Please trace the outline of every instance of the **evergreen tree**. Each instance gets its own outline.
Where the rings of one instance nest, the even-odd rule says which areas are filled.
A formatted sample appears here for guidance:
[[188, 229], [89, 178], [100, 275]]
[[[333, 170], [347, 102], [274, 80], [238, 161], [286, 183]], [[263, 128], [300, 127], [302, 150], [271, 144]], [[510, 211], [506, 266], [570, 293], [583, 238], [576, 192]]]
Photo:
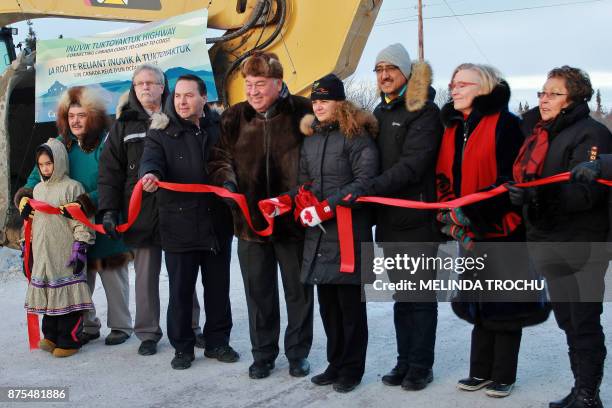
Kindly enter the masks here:
[[25, 40], [26, 46], [29, 50], [34, 51], [36, 50], [36, 33], [34, 29], [33, 28], [33, 23], [31, 20], [27, 20], [28, 30], [28, 34]]
[[600, 115], [603, 115], [603, 108], [601, 102], [601, 96], [600, 89], [597, 89], [596, 96], [596, 107], [595, 112]]

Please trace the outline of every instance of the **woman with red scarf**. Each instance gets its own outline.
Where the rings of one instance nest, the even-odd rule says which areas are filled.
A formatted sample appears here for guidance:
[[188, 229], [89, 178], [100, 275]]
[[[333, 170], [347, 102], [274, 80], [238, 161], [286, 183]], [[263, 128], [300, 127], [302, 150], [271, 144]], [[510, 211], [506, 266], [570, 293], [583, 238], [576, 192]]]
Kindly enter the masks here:
[[[531, 188], [508, 187], [513, 204], [522, 206], [531, 256], [537, 269], [546, 277], [555, 317], [559, 326], [566, 333], [571, 368], [576, 382], [570, 393], [561, 400], [549, 403], [551, 408], [565, 408], [602, 407], [599, 392], [606, 353], [604, 334], [600, 323], [605, 273], [610, 259], [604, 248], [609, 227], [607, 201], [607, 187], [597, 184], [563, 183]], [[567, 66], [551, 70], [542, 90], [538, 92], [539, 106], [524, 114], [524, 127], [528, 136], [514, 165], [513, 175], [516, 182], [525, 182], [569, 171], [583, 161], [597, 161], [599, 154], [611, 153], [612, 135], [605, 126], [591, 118], [588, 103], [593, 93], [590, 79], [583, 70]]]
[[[473, 64], [463, 64], [455, 69], [449, 86], [452, 100], [442, 108], [441, 115], [445, 129], [436, 169], [436, 184], [439, 201], [447, 201], [491, 188], [512, 180], [512, 166], [523, 140], [519, 119], [508, 111], [510, 88], [493, 67]], [[453, 302], [453, 309], [459, 317], [473, 324], [469, 376], [459, 381], [458, 388], [467, 391], [475, 391], [486, 387], [486, 395], [493, 397], [505, 397], [510, 394], [516, 379], [518, 357], [523, 327], [539, 323], [547, 318], [549, 311], [542, 303], [514, 303], [498, 301], [497, 297], [486, 298], [466, 291], [458, 293]], [[465, 207], [438, 213], [438, 220], [443, 223], [442, 231], [461, 243], [460, 257], [486, 257], [486, 267], [483, 271], [462, 273], [460, 279], [469, 280], [509, 278], [515, 279], [530, 273], [526, 248], [524, 244], [524, 229], [521, 224], [521, 218], [505, 195]], [[501, 247], [507, 242], [512, 242], [512, 248]]]

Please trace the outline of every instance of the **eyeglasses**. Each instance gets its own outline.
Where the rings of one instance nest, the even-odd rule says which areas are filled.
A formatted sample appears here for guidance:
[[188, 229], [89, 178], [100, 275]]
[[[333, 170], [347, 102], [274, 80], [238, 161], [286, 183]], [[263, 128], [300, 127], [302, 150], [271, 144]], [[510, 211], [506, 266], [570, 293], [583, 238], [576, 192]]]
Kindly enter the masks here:
[[462, 81], [455, 81], [457, 82], [452, 82], [448, 84], [448, 87], [451, 91], [455, 89], [455, 88], [462, 89], [468, 86], [479, 85], [481, 85], [478, 83]]
[[260, 91], [264, 89], [268, 84], [268, 82], [266, 81], [260, 81], [253, 83], [247, 82], [245, 85], [247, 90], [250, 91], [254, 90]]
[[399, 70], [400, 69], [396, 66], [392, 65], [388, 65], [386, 66], [378, 66], [372, 71], [374, 72], [378, 75], [379, 75], [386, 71], [388, 73], [393, 73]]
[[151, 87], [155, 85], [162, 85], [158, 82], [148, 81], [141, 81], [139, 82], [135, 82], [134, 85], [136, 87], [142, 87], [144, 86]]
[[545, 96], [549, 99], [554, 99], [561, 96], [565, 96], [569, 94], [565, 93], [549, 92], [539, 91], [541, 92], [537, 92], [537, 95], [538, 99], [541, 99], [545, 97]]

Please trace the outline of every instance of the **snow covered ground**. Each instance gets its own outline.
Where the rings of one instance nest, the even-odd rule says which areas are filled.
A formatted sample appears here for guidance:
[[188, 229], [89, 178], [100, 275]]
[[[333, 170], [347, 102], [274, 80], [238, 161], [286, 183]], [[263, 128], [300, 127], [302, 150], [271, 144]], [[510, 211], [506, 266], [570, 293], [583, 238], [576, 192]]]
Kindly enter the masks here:
[[[231, 344], [241, 355], [240, 361], [231, 365], [205, 358], [199, 348], [192, 369], [181, 371], [172, 370], [170, 366], [173, 350], [165, 337], [161, 340], [157, 355], [145, 357], [136, 354], [139, 342], [134, 336], [123, 345], [105, 346], [102, 338], [87, 345], [76, 356], [59, 360], [40, 350], [30, 352], [27, 345], [26, 322], [23, 307], [26, 284], [16, 263], [18, 259], [16, 251], [0, 248], [0, 386], [69, 386], [69, 403], [7, 404], [3, 406], [147, 407], [347, 407], [465, 407], [546, 407], [549, 400], [563, 397], [572, 386], [564, 336], [552, 317], [542, 325], [524, 330], [520, 356], [517, 386], [510, 397], [498, 400], [489, 398], [481, 391], [471, 393], [458, 391], [455, 387], [456, 381], [468, 374], [470, 325], [456, 318], [448, 303], [440, 304], [433, 383], [423, 392], [410, 392], [382, 385], [380, 379], [395, 363], [395, 343], [391, 303], [368, 303], [368, 316], [370, 332], [366, 371], [361, 385], [351, 394], [338, 394], [329, 387], [314, 386], [308, 378], [296, 379], [288, 375], [288, 364], [282, 353], [271, 376], [261, 380], [249, 380], [247, 373], [251, 360], [246, 306], [237, 258], [233, 253], [231, 294], [234, 323]], [[324, 334], [319, 315], [315, 309], [315, 338], [310, 357], [313, 375], [319, 373], [326, 367]], [[612, 406], [612, 369], [608, 363], [601, 394], [605, 406]], [[603, 319], [608, 349], [612, 348], [612, 306], [606, 303]], [[106, 300], [99, 279], [94, 298], [103, 324], [106, 318]], [[164, 309], [167, 304], [167, 274], [163, 270], [160, 287]], [[131, 309], [134, 314], [134, 298], [132, 285]], [[165, 309], [161, 320], [165, 328]], [[103, 336], [110, 331], [104, 327]]]

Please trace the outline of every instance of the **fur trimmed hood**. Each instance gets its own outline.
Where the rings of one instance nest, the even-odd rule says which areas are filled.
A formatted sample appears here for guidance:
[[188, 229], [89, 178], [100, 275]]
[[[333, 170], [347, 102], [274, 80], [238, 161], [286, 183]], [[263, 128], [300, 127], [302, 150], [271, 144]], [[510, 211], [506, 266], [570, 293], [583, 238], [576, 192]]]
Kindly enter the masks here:
[[429, 92], [433, 79], [432, 69], [429, 63], [418, 61], [412, 64], [411, 74], [408, 80], [407, 87], [404, 98], [407, 111], [414, 112], [423, 108], [429, 99]]
[[163, 130], [167, 128], [170, 122], [170, 120], [169, 116], [164, 113], [154, 113], [151, 117], [151, 122], [150, 129], [161, 130]]
[[[492, 90], [491, 94], [477, 96], [472, 103], [473, 111], [483, 116], [490, 115], [502, 111], [507, 110], [511, 94], [510, 88], [508, 84], [504, 79]], [[452, 126], [453, 122], [464, 119], [462, 113], [454, 109], [454, 105], [452, 101], [450, 101], [443, 106], [441, 110], [441, 118], [445, 127], [449, 127]]]
[[[359, 108], [350, 101], [341, 101], [335, 115], [329, 126], [334, 126], [337, 122], [337, 126], [342, 134], [349, 138], [356, 136], [362, 133], [366, 132], [374, 138], [378, 135], [378, 124], [377, 120], [373, 114], [365, 110]], [[300, 130], [304, 135], [309, 136], [313, 135], [316, 131], [322, 129], [325, 125], [317, 120], [314, 114], [307, 114], [300, 120]]]
[[88, 113], [88, 119], [87, 134], [81, 142], [81, 147], [86, 151], [90, 151], [94, 149], [101, 140], [102, 134], [109, 126], [109, 122], [105, 106], [104, 100], [97, 95], [94, 89], [82, 86], [77, 86], [67, 89], [62, 95], [58, 103], [56, 123], [59, 133], [62, 137], [67, 150], [70, 150], [74, 137], [71, 132], [68, 121], [68, 112], [71, 105], [78, 105], [85, 109]]

